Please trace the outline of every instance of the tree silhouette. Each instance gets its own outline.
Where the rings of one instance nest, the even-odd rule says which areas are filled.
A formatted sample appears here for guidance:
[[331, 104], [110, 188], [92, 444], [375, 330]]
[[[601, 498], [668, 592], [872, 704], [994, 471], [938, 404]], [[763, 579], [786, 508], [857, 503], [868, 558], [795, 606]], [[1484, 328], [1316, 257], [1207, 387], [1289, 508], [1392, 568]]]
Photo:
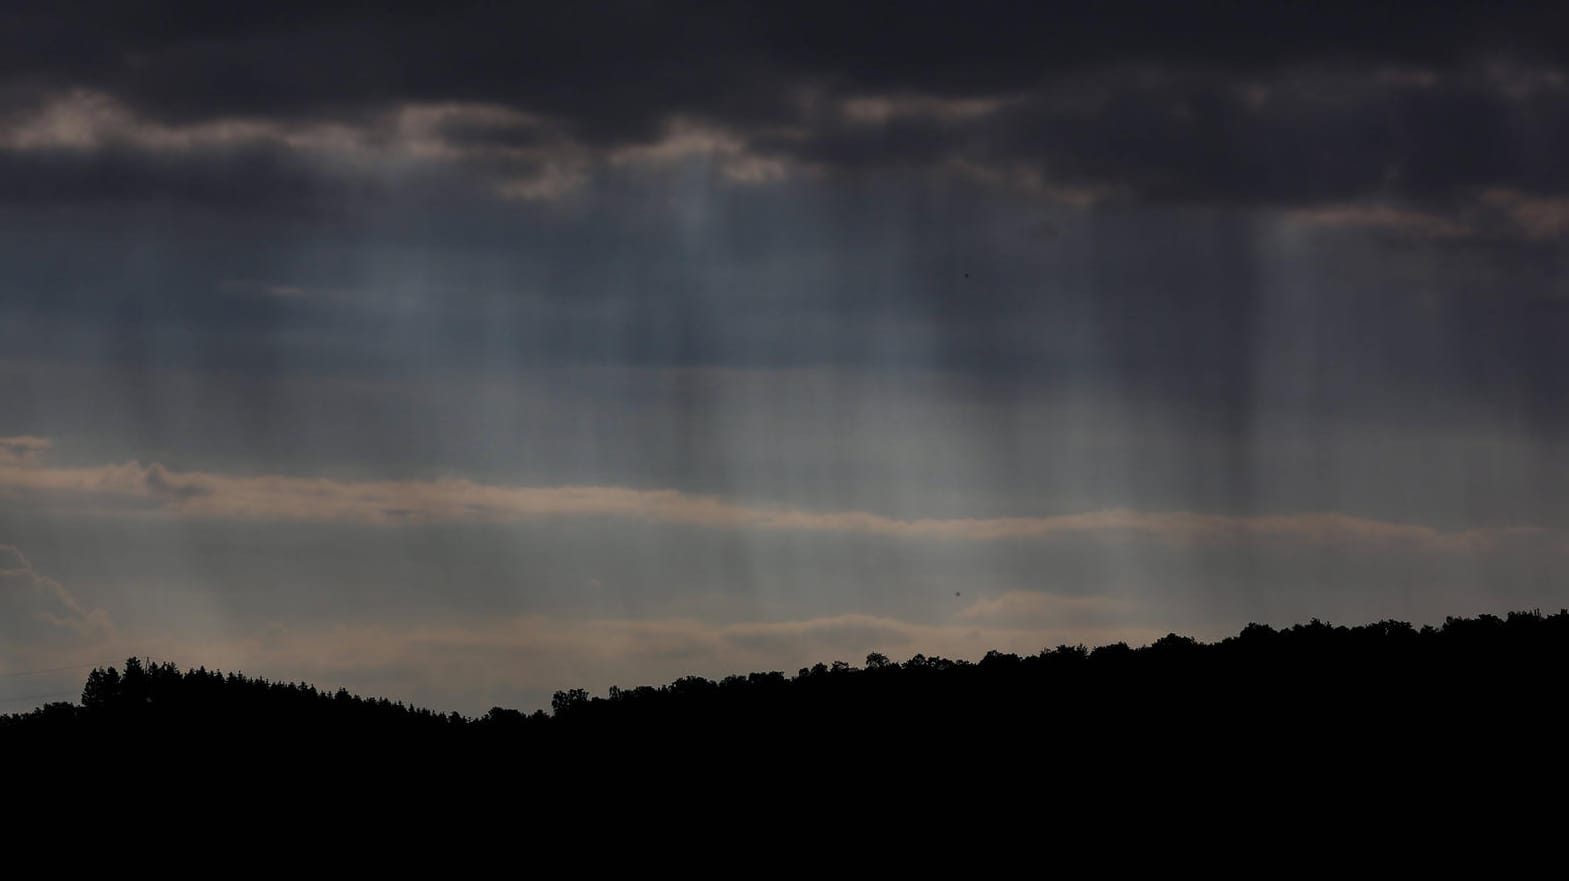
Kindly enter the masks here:
[[408, 775], [412, 785], [438, 787], [456, 779], [508, 778], [524, 790], [567, 798], [642, 781], [640, 792], [695, 792], [741, 785], [810, 794], [833, 781], [877, 781], [890, 792], [918, 778], [928, 790], [996, 786], [1031, 773], [1049, 790], [1142, 792], [1163, 779], [1180, 788], [1229, 781], [1238, 793], [1348, 779], [1376, 780], [1382, 791], [1414, 791], [1425, 775], [1507, 756], [1552, 755], [1562, 732], [1557, 696], [1569, 663], [1569, 611], [1449, 619], [1435, 628], [1388, 620], [1347, 628], [1316, 620], [1282, 629], [1253, 624], [1213, 644], [1171, 634], [1148, 645], [1058, 646], [1029, 655], [991, 651], [976, 662], [915, 654], [902, 664], [874, 651], [860, 670], [842, 661], [802, 668], [794, 677], [768, 670], [714, 680], [687, 675], [662, 686], [613, 687], [604, 698], [577, 687], [554, 692], [549, 713], [494, 707], [474, 719], [347, 692], [134, 658], [87, 674], [79, 704], [57, 703], [0, 718], [0, 741], [13, 757], [63, 750], [69, 762], [102, 755], [118, 766], [143, 764], [226, 779], [255, 764], [281, 776]]

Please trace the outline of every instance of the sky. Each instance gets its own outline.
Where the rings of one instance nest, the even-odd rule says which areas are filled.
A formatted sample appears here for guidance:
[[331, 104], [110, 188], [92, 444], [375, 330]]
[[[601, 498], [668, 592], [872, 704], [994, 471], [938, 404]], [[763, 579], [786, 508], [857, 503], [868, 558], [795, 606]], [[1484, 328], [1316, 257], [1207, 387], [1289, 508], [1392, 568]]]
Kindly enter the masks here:
[[1558, 4], [919, 3], [211, 3], [65, 1], [0, 8], [0, 713], [76, 696], [87, 669], [134, 655], [352, 690], [466, 713], [547, 706], [555, 689], [638, 685], [916, 653], [961, 658], [1069, 644], [1144, 643], [1173, 631], [1211, 640], [1256, 623], [1411, 621], [1569, 605], [1569, 162], [1569, 10]]

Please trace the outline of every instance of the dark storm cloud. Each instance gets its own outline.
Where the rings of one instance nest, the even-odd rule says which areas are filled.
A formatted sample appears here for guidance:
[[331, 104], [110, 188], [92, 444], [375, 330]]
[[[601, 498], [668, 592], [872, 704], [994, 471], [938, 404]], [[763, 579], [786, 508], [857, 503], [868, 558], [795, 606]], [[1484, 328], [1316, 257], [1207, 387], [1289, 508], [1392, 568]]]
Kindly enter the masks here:
[[959, 93], [1006, 91], [1062, 71], [1127, 63], [1246, 72], [1318, 60], [1374, 61], [1423, 66], [1454, 66], [1481, 52], [1505, 52], [1561, 60], [1562, 7], [1542, 3], [1425, 4], [1419, 13], [1404, 3], [1333, 2], [1304, 6], [1139, 2], [1044, 4], [989, 2], [964, 4], [895, 2], [758, 4], [623, 2], [580, 4], [547, 9], [499, 4], [277, 3], [246, 8], [193, 2], [77, 2], [10, 9], [6, 17], [5, 75], [44, 83], [118, 90], [140, 105], [197, 116], [236, 111], [276, 112], [404, 99], [517, 101], [582, 115], [584, 126], [609, 130], [652, 97], [648, 113], [757, 106], [761, 97], [813, 80], [872, 90]]
[[[874, 163], [913, 144], [916, 154], [969, 156], [985, 163], [1027, 169], [1052, 186], [1110, 187], [1114, 193], [1154, 199], [1270, 204], [1350, 200], [1365, 196], [1400, 199], [1449, 198], [1483, 185], [1560, 193], [1569, 181], [1564, 165], [1548, 152], [1523, 149], [1523, 144], [1569, 142], [1569, 108], [1563, 88], [1551, 87], [1520, 98], [1506, 95], [1494, 80], [1481, 75], [1458, 75], [1429, 83], [1371, 82], [1330, 73], [1303, 73], [1251, 87], [1205, 77], [1173, 76], [1150, 82], [1108, 76], [1006, 106], [969, 131], [928, 125], [925, 136], [898, 130], [870, 158]], [[869, 135], [852, 132], [820, 139], [807, 148], [831, 163], [853, 160]], [[1087, 101], [1074, 94], [1079, 86], [1097, 97]], [[1530, 139], [1518, 136], [1529, 125]]]
[[[830, 170], [909, 166], [969, 171], [1093, 195], [1292, 204], [1375, 198], [1442, 203], [1484, 186], [1561, 193], [1569, 180], [1556, 156], [1569, 131], [1563, 49], [1554, 38], [1569, 22], [1562, 5], [1353, 3], [1253, 6], [1228, 3], [963, 4], [870, 3], [836, 4], [609, 3], [550, 8], [477, 4], [275, 4], [242, 8], [171, 2], [54, 4], [0, 13], [0, 89], [22, 106], [78, 91], [112, 97], [144, 124], [179, 128], [216, 120], [259, 119], [297, 126], [323, 121], [374, 129], [379, 115], [410, 105], [483, 105], [526, 114], [528, 123], [494, 116], [446, 120], [430, 128], [447, 155], [526, 196], [556, 196], [609, 151], [666, 140], [678, 123], [724, 131], [731, 153]], [[112, 151], [100, 176], [126, 189], [160, 185], [159, 159]], [[254, 192], [218, 193], [199, 171], [185, 187], [247, 204], [300, 192], [264, 174], [231, 175]], [[547, 152], [561, 168], [509, 167], [545, 161], [528, 150]], [[5, 180], [26, 181], [29, 169], [6, 170]], [[755, 163], [737, 176], [765, 174]]]

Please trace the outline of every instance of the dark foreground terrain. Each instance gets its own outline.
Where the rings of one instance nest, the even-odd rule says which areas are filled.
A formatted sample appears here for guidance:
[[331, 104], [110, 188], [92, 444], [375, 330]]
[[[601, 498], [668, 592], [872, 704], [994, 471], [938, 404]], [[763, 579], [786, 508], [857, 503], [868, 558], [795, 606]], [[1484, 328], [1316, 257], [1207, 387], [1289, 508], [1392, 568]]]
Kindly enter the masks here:
[[1391, 834], [1421, 818], [1425, 834], [1507, 816], [1518, 833], [1563, 819], [1569, 612], [1452, 619], [1436, 629], [1389, 621], [1347, 628], [1315, 622], [1280, 630], [1255, 625], [1214, 644], [1171, 635], [1148, 646], [1059, 647], [1026, 657], [994, 653], [975, 663], [917, 656], [899, 663], [874, 654], [863, 662], [707, 680], [691, 676], [660, 687], [558, 692], [549, 715], [496, 708], [477, 719], [235, 674], [132, 661], [90, 673], [79, 704], [59, 703], [0, 719], [0, 750], [9, 758], [10, 783], [39, 774], [87, 777], [100, 786], [203, 786], [209, 793], [323, 806], [378, 799], [421, 806], [501, 803], [566, 822], [669, 824], [682, 817], [773, 817], [773, 822], [867, 823], [920, 830], [955, 810], [1018, 821], [1047, 812], [1085, 824], [1196, 824], [1217, 835], [1320, 829], [1334, 835]]
[[578, 689], [556, 692], [550, 714], [496, 708], [472, 718], [292, 683], [130, 659], [123, 668], [93, 669], [78, 703], [54, 703], [23, 714], [0, 716], [0, 734], [7, 742], [136, 741], [165, 746], [253, 743], [277, 750], [354, 745], [355, 749], [451, 749], [495, 755], [611, 750], [628, 761], [670, 752], [719, 756], [855, 755], [872, 763], [904, 757], [937, 762], [967, 749], [973, 762], [1016, 748], [1043, 760], [1054, 750], [1133, 750], [1144, 755], [1224, 748], [1276, 763], [1292, 752], [1361, 757], [1422, 752], [1434, 739], [1525, 742], [1560, 732], [1559, 711], [1569, 665], [1569, 611], [1448, 620], [1437, 628], [1387, 621], [1348, 628], [1315, 622], [1280, 630], [1256, 624], [1214, 644], [1171, 635], [1142, 648], [1061, 646], [1028, 657], [992, 652], [977, 663], [917, 655], [901, 663], [873, 653], [859, 667], [840, 661], [786, 673], [751, 673], [713, 681], [693, 676], [660, 687], [613, 688], [603, 697]]

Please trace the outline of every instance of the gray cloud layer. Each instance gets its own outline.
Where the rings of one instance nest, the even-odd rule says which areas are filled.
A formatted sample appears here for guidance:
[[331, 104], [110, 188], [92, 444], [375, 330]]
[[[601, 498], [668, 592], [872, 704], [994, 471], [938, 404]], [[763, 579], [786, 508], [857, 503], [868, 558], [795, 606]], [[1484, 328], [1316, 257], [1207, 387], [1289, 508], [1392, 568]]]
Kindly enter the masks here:
[[251, 520], [260, 522], [307, 521], [385, 524], [516, 521], [563, 517], [623, 517], [697, 527], [839, 533], [917, 540], [990, 541], [1050, 538], [1061, 535], [1128, 533], [1180, 545], [1279, 542], [1295, 545], [1393, 546], [1429, 553], [1493, 552], [1522, 542], [1544, 541], [1554, 547], [1564, 546], [1564, 535], [1538, 527], [1491, 528], [1445, 531], [1428, 526], [1381, 521], [1335, 513], [1235, 517], [1179, 512], [1102, 511], [1041, 517], [943, 518], [900, 519], [861, 511], [822, 512], [763, 506], [752, 507], [674, 490], [648, 490], [609, 486], [518, 487], [486, 485], [463, 479], [428, 481], [350, 481], [281, 476], [173, 472], [161, 465], [133, 463], [77, 469], [0, 464], [0, 496], [19, 497], [37, 503], [85, 503], [90, 511], [114, 513], [159, 513], [182, 517]]

